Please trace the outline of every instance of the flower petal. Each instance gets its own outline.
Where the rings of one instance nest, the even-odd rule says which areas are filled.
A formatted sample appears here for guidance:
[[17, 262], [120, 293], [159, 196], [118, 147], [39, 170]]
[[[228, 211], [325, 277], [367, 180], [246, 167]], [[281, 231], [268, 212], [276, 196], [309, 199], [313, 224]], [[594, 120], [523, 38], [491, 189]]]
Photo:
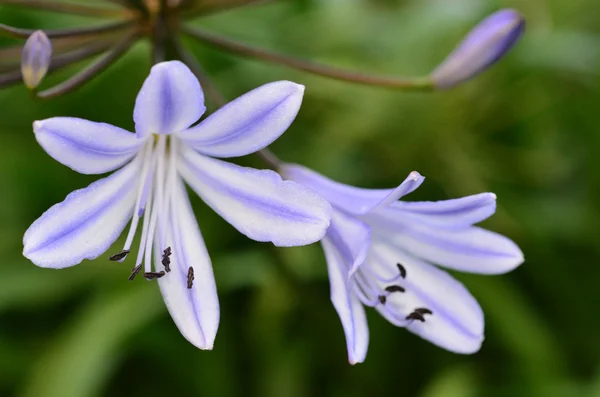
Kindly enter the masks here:
[[37, 266], [51, 268], [62, 268], [75, 265], [86, 259], [94, 259], [103, 254], [118, 237], [131, 217], [135, 203], [141, 162], [135, 161], [106, 178], [97, 181], [83, 189], [77, 190], [68, 195], [64, 201], [53, 206], [30, 226], [23, 237], [24, 249], [23, 254]]
[[179, 61], [161, 62], [152, 67], [150, 74], [145, 81], [137, 97], [134, 112], [135, 131], [139, 139], [150, 134], [168, 134], [183, 131], [198, 120], [206, 110], [204, 103], [204, 96], [198, 81], [189, 68]]
[[280, 81], [263, 85], [239, 97], [218, 110], [196, 126], [178, 134], [189, 146], [206, 155], [224, 158], [242, 156], [255, 152], [267, 146], [277, 139], [291, 124], [299, 111], [304, 91], [304, 86], [288, 81]]
[[352, 276], [364, 261], [367, 255], [370, 245], [370, 241], [371, 231], [369, 226], [357, 219], [334, 209], [332, 215], [331, 224], [327, 232], [327, 237], [335, 247], [340, 257], [347, 265], [348, 271], [347, 278]]
[[87, 174], [99, 174], [114, 170], [129, 161], [134, 156], [145, 141], [137, 139], [134, 134], [109, 124], [93, 122], [78, 118], [56, 117], [34, 122], [33, 127], [36, 139], [48, 154], [61, 163], [80, 173]]
[[[171, 258], [171, 271], [158, 280], [161, 292], [166, 305], [174, 321], [185, 338], [200, 349], [212, 349], [219, 324], [219, 305], [216, 287], [211, 262], [182, 181], [178, 179], [169, 219], [170, 223], [166, 236], [166, 244], [174, 249]], [[193, 267], [194, 277], [192, 287], [188, 289], [187, 280], [189, 267]], [[156, 263], [160, 263], [163, 248], [156, 243]]]
[[286, 164], [281, 169], [282, 174], [286, 178], [303, 184], [315, 190], [325, 198], [333, 205], [348, 213], [358, 215], [365, 214], [380, 207], [386, 206], [417, 189], [424, 179], [418, 172], [414, 171], [410, 173], [403, 183], [394, 189], [371, 189], [359, 188], [343, 184], [330, 179], [303, 166], [290, 164]]
[[[403, 319], [417, 308], [429, 308], [433, 313], [424, 315], [426, 322], [412, 321], [406, 326], [410, 331], [439, 346], [455, 353], [468, 354], [478, 351], [484, 338], [484, 315], [478, 303], [464, 286], [448, 274], [432, 265], [418, 259], [390, 244], [384, 239], [378, 236], [373, 238], [373, 245], [367, 261], [369, 268], [382, 278], [391, 278], [398, 274], [397, 263], [402, 264], [406, 271], [405, 277], [401, 280], [406, 292], [389, 294], [386, 304], [376, 306], [379, 312], [388, 319], [394, 313], [396, 318]], [[387, 285], [380, 281], [379, 285], [382, 290]]]
[[341, 320], [346, 338], [349, 362], [352, 364], [363, 362], [366, 356], [369, 340], [369, 331], [364, 308], [357, 296], [348, 290], [347, 277], [349, 269], [342, 255], [338, 250], [335, 244], [327, 237], [322, 240], [322, 244], [327, 263], [330, 283], [330, 290], [331, 300]]
[[378, 223], [373, 223], [371, 217], [368, 221], [378, 234], [385, 233], [391, 243], [418, 257], [431, 263], [466, 272], [485, 274], [499, 274], [511, 271], [523, 262], [523, 253], [513, 241], [499, 234], [474, 226], [463, 229], [452, 230], [428, 227], [415, 222], [406, 222], [404, 226], [397, 224], [394, 228]]
[[331, 209], [329, 203], [311, 189], [291, 181], [283, 181], [277, 173], [269, 170], [258, 170], [240, 166], [203, 156], [190, 149], [184, 148], [178, 167], [184, 179], [209, 206], [243, 234], [257, 241], [271, 241], [277, 246], [294, 246], [310, 244], [319, 240], [323, 237], [330, 223]]
[[389, 207], [382, 208], [375, 213], [367, 216], [377, 218], [379, 221], [397, 225], [402, 227], [408, 222], [413, 222], [432, 227], [451, 229], [464, 228], [484, 220], [493, 214], [496, 208], [496, 196], [492, 193], [483, 193], [456, 199], [433, 202], [404, 202], [400, 201], [392, 203]]

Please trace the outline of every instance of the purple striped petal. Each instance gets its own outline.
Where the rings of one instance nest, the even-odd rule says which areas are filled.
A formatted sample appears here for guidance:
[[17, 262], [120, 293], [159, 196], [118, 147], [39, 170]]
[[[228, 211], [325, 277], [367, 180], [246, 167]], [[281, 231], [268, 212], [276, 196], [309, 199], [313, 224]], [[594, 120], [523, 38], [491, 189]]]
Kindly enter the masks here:
[[[219, 323], [219, 305], [216, 287], [211, 262], [182, 181], [179, 179], [170, 211], [170, 223], [166, 236], [166, 245], [172, 247], [171, 264], [171, 271], [158, 280], [161, 292], [168, 310], [183, 336], [191, 343], [201, 349], [212, 350]], [[155, 263], [160, 263], [163, 247], [156, 245]], [[193, 267], [194, 281], [188, 289], [188, 270]]]
[[286, 164], [281, 168], [281, 172], [284, 177], [302, 184], [315, 190], [325, 198], [334, 206], [350, 214], [360, 215], [365, 214], [371, 211], [388, 205], [417, 189], [424, 179], [418, 172], [414, 171], [410, 173], [403, 183], [394, 189], [372, 189], [358, 188], [343, 184], [330, 179], [305, 167], [291, 164]]
[[330, 294], [331, 300], [340, 318], [346, 338], [349, 362], [353, 365], [364, 361], [367, 352], [369, 340], [369, 331], [364, 308], [358, 297], [348, 290], [348, 286], [347, 277], [349, 269], [343, 254], [339, 252], [335, 244], [326, 236], [322, 242], [328, 268], [330, 287]]
[[304, 91], [304, 86], [288, 81], [280, 81], [264, 85], [245, 94], [234, 100], [212, 114], [198, 125], [177, 134], [189, 146], [206, 155], [223, 158], [243, 156], [257, 151], [267, 146], [277, 139], [291, 124], [299, 111]]
[[152, 68], [150, 74], [146, 79], [137, 97], [134, 110], [135, 131], [139, 139], [152, 134], [169, 134], [183, 131], [198, 120], [206, 110], [204, 103], [204, 95], [197, 79], [185, 64], [178, 61], [161, 62]]
[[369, 226], [357, 219], [334, 209], [331, 220], [331, 224], [327, 232], [327, 237], [335, 247], [340, 256], [344, 261], [348, 270], [347, 278], [352, 276], [364, 261], [369, 250], [371, 231]]
[[397, 225], [392, 228], [387, 224], [376, 222], [371, 217], [367, 222], [379, 233], [384, 233], [394, 245], [428, 262], [464, 272], [487, 274], [501, 274], [511, 271], [523, 262], [523, 253], [513, 241], [499, 234], [474, 226], [463, 229], [454, 230], [428, 227], [415, 222], [406, 222], [404, 226]]
[[23, 255], [39, 267], [62, 268], [75, 265], [86, 259], [94, 259], [104, 253], [119, 236], [131, 217], [135, 203], [137, 187], [139, 183], [140, 161], [135, 161], [109, 176], [95, 182], [83, 189], [77, 190], [68, 195], [64, 201], [53, 206], [34, 222], [26, 232], [23, 239], [24, 246]]
[[145, 141], [137, 139], [134, 134], [109, 124], [93, 122], [77, 118], [57, 117], [34, 122], [33, 127], [36, 139], [48, 154], [61, 163], [80, 173], [87, 174], [98, 174], [108, 172], [120, 167], [133, 158]]
[[399, 201], [393, 203], [389, 206], [373, 212], [366, 217], [372, 219], [402, 228], [408, 223], [415, 223], [430, 227], [448, 229], [456, 229], [465, 228], [486, 219], [494, 213], [496, 208], [496, 196], [492, 193], [484, 193], [456, 199], [433, 202], [405, 202]]
[[190, 149], [184, 148], [179, 164], [179, 170], [184, 179], [207, 204], [240, 232], [257, 241], [271, 241], [277, 246], [295, 246], [308, 244], [321, 240], [330, 224], [331, 210], [329, 203], [311, 189], [291, 181], [283, 181], [277, 173], [269, 170], [259, 170], [239, 166], [204, 156]]
[[[385, 317], [389, 319], [391, 315], [404, 320], [407, 315], [417, 308], [429, 308], [434, 313], [424, 315], [426, 322], [412, 321], [407, 327], [410, 331], [443, 348], [456, 353], [469, 354], [478, 351], [484, 338], [484, 315], [478, 303], [464, 286], [448, 274], [432, 265], [418, 259], [386, 241], [385, 237], [374, 236], [371, 252], [367, 260], [369, 268], [383, 279], [396, 277], [398, 270], [396, 264], [400, 262], [407, 272], [401, 282], [407, 292], [388, 295], [386, 305], [377, 305], [378, 311]], [[380, 289], [385, 288], [385, 283], [379, 282]]]

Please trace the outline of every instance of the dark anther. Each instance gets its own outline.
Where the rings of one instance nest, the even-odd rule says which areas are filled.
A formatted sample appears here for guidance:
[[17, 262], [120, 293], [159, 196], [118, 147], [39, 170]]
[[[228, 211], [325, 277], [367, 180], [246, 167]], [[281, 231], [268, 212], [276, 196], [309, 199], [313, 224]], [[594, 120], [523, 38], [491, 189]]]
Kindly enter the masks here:
[[167, 247], [163, 252], [163, 255], [161, 263], [162, 263], [164, 267], [166, 272], [170, 272], [171, 271], [170, 266], [171, 261], [170, 260], [170, 255], [172, 254], [171, 249], [171, 247]]
[[406, 278], [407, 273], [406, 270], [402, 264], [398, 263], [397, 262], [397, 266], [399, 271], [402, 278]]
[[391, 285], [387, 287], [386, 286], [385, 291], [390, 292], [405, 292], [405, 288], [402, 287], [397, 285]]
[[406, 316], [406, 320], [417, 320], [423, 322], [425, 322], [425, 319], [422, 314], [415, 312], [413, 312]]
[[133, 268], [131, 273], [128, 279], [129, 281], [133, 281], [136, 275], [140, 272], [142, 265], [138, 265]]
[[187, 288], [190, 289], [191, 289], [193, 285], [194, 275], [194, 271], [193, 267], [190, 266], [188, 269], [187, 280]]
[[427, 314], [432, 315], [433, 313], [430, 309], [424, 308], [418, 308], [414, 310], [414, 312], [419, 314], [423, 315]]
[[380, 295], [379, 294], [378, 299], [381, 304], [385, 304], [387, 299], [385, 295]]
[[164, 270], [159, 272], [148, 272], [144, 273], [144, 277], [148, 280], [152, 280], [160, 278], [164, 276], [165, 274]]
[[111, 256], [109, 258], [110, 261], [119, 261], [125, 258], [130, 252], [130, 250], [123, 250], [118, 253]]

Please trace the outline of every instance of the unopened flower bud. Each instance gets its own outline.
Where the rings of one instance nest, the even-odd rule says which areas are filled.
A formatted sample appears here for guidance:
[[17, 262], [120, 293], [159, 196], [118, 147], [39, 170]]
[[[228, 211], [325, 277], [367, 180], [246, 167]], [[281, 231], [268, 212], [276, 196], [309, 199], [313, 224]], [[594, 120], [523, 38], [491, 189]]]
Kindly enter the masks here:
[[37, 87], [45, 76], [51, 63], [52, 51], [52, 45], [46, 34], [43, 31], [39, 30], [31, 34], [27, 40], [22, 51], [21, 64], [21, 70], [24, 83], [29, 89], [33, 89]]
[[472, 78], [485, 70], [501, 58], [511, 49], [521, 36], [525, 27], [525, 20], [519, 12], [511, 9], [505, 9], [492, 14], [475, 26], [467, 36], [454, 50], [431, 74], [435, 87], [443, 89], [452, 87]]

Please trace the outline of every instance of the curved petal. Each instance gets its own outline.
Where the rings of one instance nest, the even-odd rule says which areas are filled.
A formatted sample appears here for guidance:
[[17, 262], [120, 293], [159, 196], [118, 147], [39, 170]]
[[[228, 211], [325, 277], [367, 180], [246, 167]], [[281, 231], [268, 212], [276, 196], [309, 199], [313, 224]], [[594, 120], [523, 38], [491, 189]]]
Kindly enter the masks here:
[[198, 81], [189, 68], [179, 61], [161, 62], [152, 67], [150, 74], [146, 79], [136, 99], [134, 114], [135, 129], [138, 139], [152, 134], [169, 134], [183, 131], [198, 120], [206, 110], [204, 103], [204, 95]]
[[315, 190], [325, 198], [333, 205], [348, 213], [358, 215], [365, 214], [378, 208], [386, 206], [417, 189], [424, 179], [418, 172], [414, 171], [410, 173], [403, 183], [394, 189], [371, 189], [359, 188], [343, 184], [330, 179], [303, 166], [291, 164], [286, 164], [281, 169], [282, 175], [286, 178], [303, 184]]
[[334, 209], [332, 213], [331, 223], [327, 233], [327, 237], [335, 247], [340, 256], [345, 262], [348, 269], [347, 278], [352, 276], [364, 261], [369, 250], [371, 231], [369, 226], [359, 220]]
[[280, 81], [263, 85], [239, 97], [218, 110], [196, 126], [177, 134], [189, 146], [206, 155], [223, 158], [243, 156], [257, 151], [267, 146], [277, 139], [288, 128], [295, 118], [299, 110], [304, 92], [304, 86], [288, 81]]
[[[185, 338], [200, 349], [212, 350], [219, 323], [219, 305], [216, 287], [211, 262], [182, 181], [179, 179], [170, 211], [170, 223], [166, 235], [167, 246], [174, 248], [171, 257], [171, 271], [158, 280], [161, 292], [166, 305], [172, 318]], [[162, 254], [160, 245], [155, 244], [156, 250], [155, 255], [156, 259], [155, 263], [160, 263]], [[188, 288], [188, 270], [191, 266], [193, 270], [194, 278], [191, 288]]]
[[496, 208], [496, 195], [492, 193], [482, 193], [457, 199], [448, 200], [433, 202], [405, 202], [399, 201], [366, 216], [381, 222], [402, 227], [408, 222], [412, 222], [426, 226], [447, 229], [455, 229], [467, 227], [486, 219], [494, 213]]
[[358, 297], [349, 291], [347, 284], [347, 276], [349, 269], [341, 254], [337, 249], [333, 242], [326, 237], [322, 240], [322, 244], [326, 259], [329, 275], [331, 300], [340, 318], [346, 338], [349, 362], [353, 365], [364, 361], [367, 352], [369, 340], [369, 331], [364, 308]]
[[26, 232], [23, 239], [24, 246], [23, 255], [39, 267], [62, 268], [75, 265], [86, 259], [94, 259], [103, 254], [118, 237], [131, 217], [135, 203], [139, 181], [140, 161], [135, 161], [106, 178], [97, 181], [83, 189], [77, 190], [68, 195], [64, 201], [53, 206], [34, 222]]
[[[418, 308], [428, 308], [433, 314], [424, 314], [425, 322], [409, 321], [407, 327], [410, 331], [439, 346], [455, 353], [470, 354], [478, 351], [484, 338], [484, 318], [482, 310], [475, 299], [463, 285], [448, 274], [432, 265], [418, 259], [390, 244], [383, 238], [376, 236], [373, 240], [372, 248], [367, 261], [370, 270], [382, 278], [391, 278], [398, 274], [397, 263], [401, 264], [407, 272], [401, 282], [407, 292], [390, 294], [385, 304], [376, 306], [379, 312], [389, 320], [391, 315], [404, 321], [406, 316]], [[379, 280], [379, 286], [382, 290], [387, 285]]]
[[398, 222], [390, 228], [389, 224], [375, 221], [371, 216], [367, 221], [378, 234], [384, 233], [391, 243], [412, 254], [431, 263], [466, 272], [485, 274], [499, 274], [509, 272], [521, 264], [524, 260], [522, 251], [513, 241], [499, 234], [474, 226], [454, 230], [428, 227], [416, 222], [406, 221], [403, 226]]
[[37, 141], [52, 158], [82, 174], [98, 174], [108, 172], [118, 168], [133, 158], [145, 141], [137, 139], [134, 134], [109, 124], [93, 122], [78, 118], [59, 117], [33, 122], [33, 128]]
[[310, 244], [319, 240], [323, 237], [330, 223], [331, 207], [328, 202], [312, 190], [299, 184], [289, 181], [283, 181], [277, 173], [269, 170], [258, 170], [239, 166], [201, 155], [190, 149], [185, 149], [178, 165], [181, 174], [185, 180], [207, 204], [240, 232], [257, 241], [271, 241], [277, 246], [294, 246]]

